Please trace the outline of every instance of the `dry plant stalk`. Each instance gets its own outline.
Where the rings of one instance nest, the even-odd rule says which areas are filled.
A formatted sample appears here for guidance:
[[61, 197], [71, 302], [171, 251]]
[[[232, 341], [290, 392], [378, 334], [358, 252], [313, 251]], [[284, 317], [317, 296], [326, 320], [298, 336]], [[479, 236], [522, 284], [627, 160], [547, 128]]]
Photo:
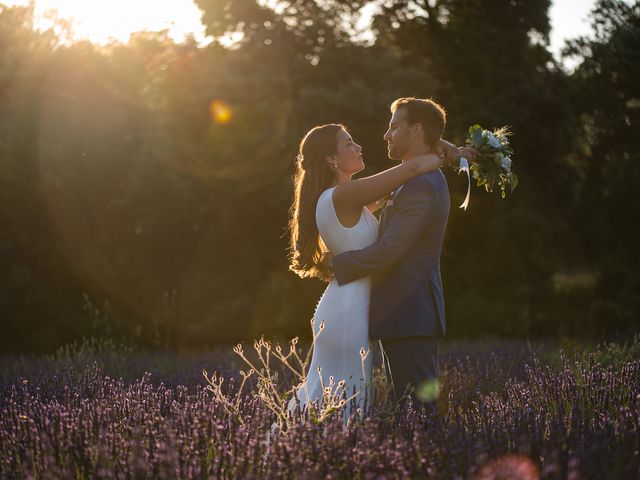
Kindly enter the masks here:
[[[324, 322], [320, 323], [317, 335], [313, 328], [316, 319], [311, 319], [313, 338], [312, 345], [303, 360], [297, 350], [298, 336], [289, 341], [289, 352], [285, 354], [279, 343], [273, 345], [262, 337], [253, 343], [259, 362], [259, 366], [247, 358], [241, 344], [236, 345], [233, 350], [249, 367], [248, 371], [241, 370], [242, 381], [235, 395], [229, 395], [222, 392], [223, 377], [214, 371], [210, 377], [204, 369], [203, 374], [208, 384], [207, 389], [211, 391], [229, 415], [235, 417], [243, 426], [246, 420], [241, 413], [240, 404], [244, 387], [248, 379], [254, 375], [258, 377], [255, 391], [251, 392], [252, 396], [260, 399], [263, 404], [276, 415], [275, 425], [285, 433], [298, 419], [303, 420], [307, 418], [314, 423], [321, 423], [344, 406], [361, 392], [362, 388], [344, 399], [346, 380], [342, 379], [337, 382], [334, 377], [330, 375], [328, 386], [323, 383], [321, 366], [317, 369], [322, 389], [322, 397], [319, 402], [311, 400], [307, 386], [307, 369], [316, 340], [324, 329]], [[299, 383], [285, 390], [279, 383], [278, 374], [271, 366], [272, 357], [276, 359], [293, 374]], [[304, 409], [296, 409], [298, 416], [289, 410], [289, 403], [301, 387], [304, 391], [306, 402]], [[366, 378], [364, 363], [369, 351], [361, 348], [360, 353], [363, 378]]]

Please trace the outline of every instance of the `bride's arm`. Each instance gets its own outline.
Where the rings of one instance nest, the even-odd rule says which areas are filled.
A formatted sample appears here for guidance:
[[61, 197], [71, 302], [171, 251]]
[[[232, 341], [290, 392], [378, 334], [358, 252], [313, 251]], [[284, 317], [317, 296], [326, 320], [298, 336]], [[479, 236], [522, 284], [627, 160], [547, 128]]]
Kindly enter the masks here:
[[435, 149], [439, 154], [431, 153], [417, 156], [398, 165], [373, 175], [340, 184], [334, 190], [332, 197], [338, 216], [345, 212], [351, 211], [358, 212], [366, 206], [371, 210], [376, 210], [382, 206], [383, 202], [377, 205], [373, 202], [381, 199], [409, 180], [424, 173], [432, 172], [442, 166], [444, 162], [456, 162], [461, 156], [465, 156], [471, 161], [475, 161], [478, 152], [468, 147], [458, 147], [447, 141], [441, 139]]
[[443, 159], [435, 154], [425, 154], [413, 158], [377, 174], [343, 183], [337, 186], [332, 195], [336, 210], [347, 211], [357, 211], [383, 197], [407, 181], [421, 174], [433, 171], [443, 165]]

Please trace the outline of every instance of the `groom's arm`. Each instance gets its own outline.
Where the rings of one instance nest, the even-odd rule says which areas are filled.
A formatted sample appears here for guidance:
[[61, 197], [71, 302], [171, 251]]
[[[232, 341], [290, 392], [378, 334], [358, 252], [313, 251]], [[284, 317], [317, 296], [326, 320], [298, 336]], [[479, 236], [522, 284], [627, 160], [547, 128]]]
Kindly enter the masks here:
[[383, 270], [398, 262], [409, 250], [437, 214], [437, 209], [432, 207], [435, 200], [435, 194], [432, 184], [428, 181], [414, 181], [405, 184], [401, 195], [402, 201], [396, 203], [396, 211], [390, 220], [381, 238], [371, 245], [360, 250], [348, 251], [335, 256], [332, 260], [334, 274], [338, 283], [342, 285]]

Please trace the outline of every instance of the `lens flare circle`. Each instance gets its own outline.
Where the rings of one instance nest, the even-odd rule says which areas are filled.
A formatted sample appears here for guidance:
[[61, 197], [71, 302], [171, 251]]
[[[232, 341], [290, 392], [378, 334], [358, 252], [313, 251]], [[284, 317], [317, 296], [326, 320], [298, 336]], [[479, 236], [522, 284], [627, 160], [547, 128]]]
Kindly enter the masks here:
[[227, 103], [222, 100], [218, 99], [213, 99], [210, 103], [209, 109], [210, 115], [213, 120], [217, 124], [226, 124], [230, 122], [233, 116], [233, 113], [231, 108]]

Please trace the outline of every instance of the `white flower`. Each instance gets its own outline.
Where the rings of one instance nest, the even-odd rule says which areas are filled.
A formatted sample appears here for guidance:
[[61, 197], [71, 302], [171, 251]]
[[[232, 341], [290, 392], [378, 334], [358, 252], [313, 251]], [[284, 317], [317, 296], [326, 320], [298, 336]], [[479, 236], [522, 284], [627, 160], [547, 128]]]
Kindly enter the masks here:
[[512, 161], [511, 160], [509, 157], [506, 157], [502, 158], [500, 165], [505, 171], [510, 171]]
[[499, 148], [500, 146], [500, 142], [496, 136], [491, 132], [487, 132], [486, 139], [487, 137], [487, 142], [491, 147], [495, 148]]

